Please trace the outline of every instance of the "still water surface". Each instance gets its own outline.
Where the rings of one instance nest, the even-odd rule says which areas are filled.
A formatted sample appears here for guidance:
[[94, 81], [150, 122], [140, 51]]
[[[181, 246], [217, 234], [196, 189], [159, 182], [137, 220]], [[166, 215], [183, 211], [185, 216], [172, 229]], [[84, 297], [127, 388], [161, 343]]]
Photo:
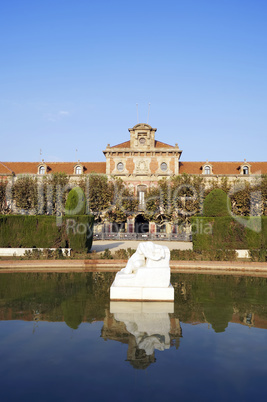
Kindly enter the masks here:
[[67, 274], [31, 274], [0, 274], [0, 401], [149, 401], [265, 401], [267, 397], [267, 279], [243, 277], [173, 274], [171, 280], [175, 290], [175, 303], [109, 303], [109, 288], [115, 274], [105, 273]]

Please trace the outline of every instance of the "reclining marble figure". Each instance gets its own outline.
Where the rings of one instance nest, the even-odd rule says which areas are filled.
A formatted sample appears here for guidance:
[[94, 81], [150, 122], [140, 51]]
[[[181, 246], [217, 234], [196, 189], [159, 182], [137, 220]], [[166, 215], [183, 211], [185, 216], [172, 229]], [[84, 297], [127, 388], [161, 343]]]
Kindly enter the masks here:
[[114, 281], [113, 286], [118, 287], [133, 287], [156, 288], [167, 288], [170, 284], [170, 265], [169, 267], [170, 253], [168, 247], [155, 244], [151, 242], [143, 242], [138, 245], [136, 252], [130, 257], [125, 268], [117, 273]]

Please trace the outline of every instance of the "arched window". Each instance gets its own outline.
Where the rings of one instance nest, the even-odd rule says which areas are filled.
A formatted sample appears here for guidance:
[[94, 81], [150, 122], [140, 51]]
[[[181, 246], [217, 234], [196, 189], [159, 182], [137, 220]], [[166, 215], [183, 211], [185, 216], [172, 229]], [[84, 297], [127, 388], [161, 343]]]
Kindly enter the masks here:
[[211, 170], [210, 166], [205, 166], [204, 171], [205, 175], [207, 175], [211, 174]]
[[43, 175], [44, 173], [45, 175], [45, 167], [44, 166], [40, 166], [39, 169], [39, 174]]
[[80, 173], [81, 175], [82, 171], [81, 166], [77, 166], [75, 169], [75, 174], [79, 175]]
[[244, 175], [248, 175], [249, 174], [249, 170], [248, 166], [243, 166], [243, 173]]

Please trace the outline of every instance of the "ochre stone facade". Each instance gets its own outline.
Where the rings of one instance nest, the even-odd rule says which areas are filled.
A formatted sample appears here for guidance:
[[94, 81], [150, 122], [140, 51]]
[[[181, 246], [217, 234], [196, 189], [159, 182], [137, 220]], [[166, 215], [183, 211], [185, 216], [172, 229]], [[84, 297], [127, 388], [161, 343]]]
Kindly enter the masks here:
[[157, 181], [164, 177], [168, 177], [179, 174], [179, 160], [182, 152], [177, 145], [173, 146], [155, 140], [155, 133], [157, 129], [153, 128], [147, 124], [138, 124], [129, 130], [130, 134], [130, 140], [112, 147], [108, 144], [107, 148], [103, 151], [106, 158], [106, 173], [109, 177], [114, 176], [120, 178], [130, 186], [136, 189], [138, 185], [148, 186], [157, 184]]

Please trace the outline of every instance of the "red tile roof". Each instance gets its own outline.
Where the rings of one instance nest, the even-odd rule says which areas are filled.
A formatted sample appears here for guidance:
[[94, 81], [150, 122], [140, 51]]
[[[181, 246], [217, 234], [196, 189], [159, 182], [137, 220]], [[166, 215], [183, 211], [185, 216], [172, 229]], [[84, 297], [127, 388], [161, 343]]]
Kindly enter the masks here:
[[174, 146], [170, 145], [167, 144], [159, 141], [155, 140], [155, 148], [174, 148]]
[[[0, 164], [0, 174], [12, 174], [13, 171], [15, 175], [19, 174], [37, 174], [40, 162], [4, 162]], [[74, 174], [74, 167], [78, 162], [45, 162], [47, 167], [48, 173], [56, 173], [63, 172], [67, 174]], [[93, 173], [106, 173], [106, 162], [79, 162], [84, 168], [84, 174]]]
[[[0, 175], [22, 174], [37, 174], [38, 168], [41, 162], [0, 162]], [[240, 166], [245, 162], [207, 162], [213, 166], [212, 167], [213, 175], [227, 175], [231, 174], [236, 175], [240, 175]], [[63, 172], [69, 175], [74, 174], [74, 167], [78, 162], [45, 162], [49, 173], [56, 173]], [[183, 162], [179, 161], [179, 170], [180, 174], [184, 173], [191, 174], [202, 174], [202, 167], [206, 162]], [[95, 173], [99, 173], [106, 174], [106, 162], [80, 162], [84, 169], [84, 174]], [[267, 174], [267, 162], [246, 162], [250, 165], [251, 173], [254, 174]], [[157, 146], [161, 148], [163, 143], [159, 142]], [[169, 145], [165, 144], [166, 148]]]
[[9, 169], [4, 163], [0, 162], [0, 173], [3, 174], [12, 174], [12, 170]]
[[[212, 171], [214, 175], [221, 174], [227, 175], [231, 174], [236, 175], [240, 174], [240, 166], [244, 164], [244, 162], [210, 162], [209, 160], [208, 164], [212, 165]], [[179, 162], [179, 173], [196, 174], [202, 174], [202, 166], [207, 162]], [[251, 174], [267, 174], [267, 162], [247, 162], [250, 166]]]
[[125, 142], [124, 142], [111, 147], [112, 148], [130, 148], [130, 140]]

